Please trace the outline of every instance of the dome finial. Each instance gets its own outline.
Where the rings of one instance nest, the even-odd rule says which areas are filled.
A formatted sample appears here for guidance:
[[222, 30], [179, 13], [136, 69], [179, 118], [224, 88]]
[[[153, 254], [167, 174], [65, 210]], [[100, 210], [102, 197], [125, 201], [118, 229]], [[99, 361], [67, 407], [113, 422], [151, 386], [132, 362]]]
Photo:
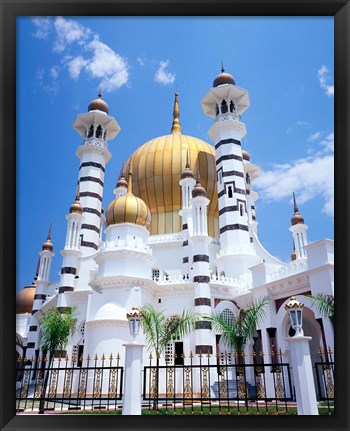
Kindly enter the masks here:
[[296, 193], [292, 192], [293, 196], [294, 209], [294, 213], [295, 215], [298, 211], [298, 208], [296, 202], [295, 194]]
[[186, 166], [184, 167], [189, 168], [190, 168], [189, 159], [189, 151], [187, 148], [186, 157]]
[[52, 227], [52, 223], [50, 223], [49, 232], [48, 230], [47, 240], [43, 243], [42, 248], [42, 250], [47, 250], [52, 252], [53, 250], [53, 245], [51, 241], [51, 235]]
[[221, 73], [224, 73], [225, 71], [224, 65], [222, 60], [221, 62]]
[[77, 190], [76, 194], [75, 201], [70, 207], [70, 213], [75, 213], [82, 214], [83, 210], [82, 206], [80, 202], [80, 180], [78, 180], [77, 186]]
[[132, 194], [132, 173], [133, 175], [132, 170], [132, 161], [131, 159], [129, 167], [128, 180], [128, 194]]
[[179, 109], [178, 92], [176, 92], [175, 95], [174, 107], [173, 112], [173, 121], [171, 130], [171, 134], [177, 134], [181, 133], [181, 127], [179, 119], [180, 115]]
[[98, 98], [102, 98], [102, 89], [100, 86], [99, 89]]
[[49, 229], [47, 237], [47, 240], [51, 240], [52, 225], [52, 223], [50, 223]]
[[292, 227], [293, 226], [297, 224], [304, 224], [304, 218], [300, 214], [298, 210], [297, 204], [296, 201], [295, 194], [293, 191], [293, 198], [294, 210], [294, 214], [291, 220]]
[[204, 197], [206, 196], [206, 192], [205, 188], [201, 185], [200, 172], [199, 165], [199, 161], [198, 159], [197, 170], [197, 177], [196, 184], [192, 191], [192, 197], [194, 198], [200, 196]]

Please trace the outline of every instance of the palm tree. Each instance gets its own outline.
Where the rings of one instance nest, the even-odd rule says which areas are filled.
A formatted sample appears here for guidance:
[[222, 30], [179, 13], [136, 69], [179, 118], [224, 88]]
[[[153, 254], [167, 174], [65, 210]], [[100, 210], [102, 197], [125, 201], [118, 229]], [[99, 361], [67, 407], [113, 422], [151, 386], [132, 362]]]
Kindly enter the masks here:
[[40, 346], [44, 355], [49, 354], [49, 360], [43, 386], [39, 409], [39, 413], [44, 414], [44, 404], [46, 391], [52, 359], [56, 351], [58, 350], [62, 351], [67, 344], [71, 336], [75, 333], [77, 321], [77, 316], [76, 318], [77, 311], [76, 307], [68, 307], [65, 311], [61, 312], [56, 309], [49, 309], [38, 319], [41, 331], [41, 335]]
[[155, 381], [156, 391], [154, 394], [154, 401], [153, 408], [156, 409], [158, 389], [159, 375], [159, 363], [160, 355], [171, 342], [184, 336], [194, 328], [196, 322], [201, 318], [200, 314], [191, 310], [189, 311], [184, 310], [181, 315], [177, 314], [166, 316], [163, 311], [157, 311], [151, 304], [147, 304], [140, 309], [142, 316], [141, 322], [146, 338], [147, 347], [150, 352], [154, 352], [156, 356], [156, 371]]
[[310, 300], [317, 310], [322, 316], [327, 317], [329, 318], [333, 326], [334, 326], [334, 295], [330, 294], [322, 293], [318, 293], [314, 295], [309, 294], [304, 296], [310, 299]]
[[212, 331], [221, 334], [222, 339], [227, 345], [238, 353], [238, 358], [240, 358], [246, 344], [253, 335], [259, 322], [266, 316], [265, 306], [269, 303], [269, 296], [264, 296], [264, 297], [250, 301], [244, 309], [240, 308], [237, 316], [228, 317], [221, 314], [218, 314], [210, 316], [206, 316], [206, 319], [212, 323]]

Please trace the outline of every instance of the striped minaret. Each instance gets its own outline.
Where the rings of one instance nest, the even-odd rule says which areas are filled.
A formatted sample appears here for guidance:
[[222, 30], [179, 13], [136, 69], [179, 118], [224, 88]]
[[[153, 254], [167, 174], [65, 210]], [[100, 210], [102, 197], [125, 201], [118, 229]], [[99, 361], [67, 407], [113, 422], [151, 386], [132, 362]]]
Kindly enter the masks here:
[[66, 292], [70, 292], [74, 290], [75, 282], [75, 277], [77, 276], [79, 268], [78, 269], [79, 260], [81, 253], [80, 238], [83, 219], [83, 209], [80, 203], [80, 190], [78, 186], [75, 202], [70, 207], [70, 212], [66, 215], [67, 223], [67, 230], [65, 244], [64, 248], [61, 252], [62, 256], [62, 265], [60, 273], [60, 284], [58, 293], [57, 308], [58, 310], [63, 311], [67, 308], [67, 296]]
[[293, 191], [294, 214], [291, 221], [292, 226], [288, 229], [292, 232], [293, 237], [295, 253], [296, 253], [296, 259], [306, 258], [306, 252], [304, 246], [308, 245], [307, 235], [307, 231], [308, 227], [304, 222], [304, 218], [299, 213], [294, 192]]
[[80, 160], [79, 175], [78, 181], [80, 185], [80, 201], [83, 208], [84, 220], [81, 229], [81, 249], [83, 257], [94, 254], [99, 247], [100, 239], [101, 213], [104, 184], [105, 166], [110, 159], [111, 155], [108, 149], [107, 141], [114, 139], [121, 129], [113, 116], [108, 115], [109, 109], [107, 104], [103, 99], [100, 91], [97, 99], [93, 100], [89, 105], [87, 114], [78, 115], [73, 125], [84, 141], [79, 146], [76, 153]]
[[186, 276], [190, 271], [190, 265], [189, 258], [190, 254], [189, 243], [189, 238], [193, 231], [192, 209], [191, 204], [192, 191], [194, 187], [196, 182], [193, 174], [190, 167], [188, 156], [188, 152], [187, 150], [186, 161], [186, 165], [184, 170], [182, 173], [181, 178], [179, 183], [181, 187], [182, 193], [182, 208], [179, 213], [182, 218], [182, 229], [183, 243], [182, 252], [183, 259], [182, 270], [182, 274]]
[[32, 310], [32, 316], [31, 318], [28, 336], [27, 349], [26, 354], [28, 359], [34, 357], [35, 351], [39, 348], [38, 343], [39, 328], [36, 314], [41, 308], [46, 299], [52, 258], [54, 256], [53, 249], [54, 247], [51, 241], [51, 237], [52, 225], [50, 225], [46, 241], [42, 244], [42, 250], [39, 254], [40, 256], [36, 273], [35, 282], [36, 287], [35, 292]]
[[[195, 284], [195, 296], [194, 300], [195, 310], [202, 315], [211, 315], [211, 298], [209, 282], [210, 282], [209, 255], [209, 244], [211, 240], [208, 235], [207, 218], [207, 208], [209, 201], [206, 197], [206, 190], [201, 186], [199, 174], [197, 180], [195, 187], [193, 187], [191, 204], [192, 208], [193, 230], [193, 234], [190, 239], [192, 247], [192, 267], [193, 281]], [[211, 331], [211, 322], [204, 320], [196, 322], [195, 331], [195, 350], [197, 354], [202, 353], [213, 353], [213, 345]]]
[[[241, 140], [246, 134], [246, 126], [240, 119], [242, 114], [250, 105], [248, 91], [235, 85], [235, 79], [222, 68], [221, 74], [214, 79], [213, 86], [202, 100], [201, 104], [205, 114], [214, 118], [214, 123], [209, 132], [211, 139], [215, 142], [219, 209], [220, 242], [221, 246], [220, 255], [230, 257], [226, 259], [222, 258], [218, 265], [218, 270], [223, 272], [227, 276], [237, 277], [244, 272], [248, 272], [248, 267], [258, 263], [251, 242], [248, 223], [248, 214], [246, 192], [246, 181], [243, 163]], [[233, 265], [232, 256], [238, 257]], [[254, 260], [248, 257], [254, 255]]]

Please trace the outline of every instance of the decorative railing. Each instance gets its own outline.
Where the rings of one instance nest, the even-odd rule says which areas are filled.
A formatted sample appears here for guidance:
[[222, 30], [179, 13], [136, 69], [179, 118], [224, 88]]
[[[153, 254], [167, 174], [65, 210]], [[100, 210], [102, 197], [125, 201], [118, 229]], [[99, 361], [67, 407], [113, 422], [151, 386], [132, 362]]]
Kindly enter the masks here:
[[210, 278], [211, 283], [215, 283], [227, 285], [235, 287], [250, 289], [252, 287], [252, 283], [244, 279], [231, 277], [227, 277], [222, 275], [221, 276], [214, 274], [212, 274]]
[[277, 280], [298, 273], [302, 272], [307, 270], [307, 261], [304, 259], [299, 259], [301, 260], [296, 260], [287, 265], [280, 267], [278, 270], [271, 274], [271, 281]]
[[157, 276], [153, 276], [153, 281], [154, 281], [160, 284], [171, 284], [188, 283], [190, 279], [189, 274], [181, 275], [183, 274], [175, 274], [171, 275], [161, 274]]
[[177, 241], [182, 241], [183, 239], [182, 234], [180, 231], [179, 233], [165, 234], [150, 235], [148, 241], [149, 244], [159, 243]]

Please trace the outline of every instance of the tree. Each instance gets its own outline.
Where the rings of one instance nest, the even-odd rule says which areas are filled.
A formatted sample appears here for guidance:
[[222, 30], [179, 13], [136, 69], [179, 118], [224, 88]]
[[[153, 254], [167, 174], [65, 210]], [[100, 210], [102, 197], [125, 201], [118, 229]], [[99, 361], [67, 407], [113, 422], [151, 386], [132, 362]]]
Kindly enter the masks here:
[[237, 351], [239, 358], [246, 344], [253, 335], [259, 322], [266, 316], [265, 306], [269, 303], [270, 298], [267, 296], [250, 301], [246, 307], [247, 308], [240, 308], [237, 316], [228, 317], [221, 314], [222, 313], [210, 316], [206, 316], [206, 319], [212, 323], [212, 331], [221, 335], [223, 341], [231, 348]]
[[43, 386], [39, 409], [39, 413], [44, 413], [44, 407], [46, 390], [48, 382], [50, 368], [54, 355], [57, 350], [63, 350], [67, 344], [70, 338], [76, 332], [77, 319], [76, 315], [77, 311], [76, 307], [69, 307], [62, 312], [55, 309], [49, 309], [38, 319], [41, 331], [41, 335], [40, 346], [44, 355], [48, 353], [49, 357], [48, 365], [44, 381]]
[[334, 295], [330, 294], [322, 293], [318, 293], [314, 295], [308, 294], [310, 295], [304, 295], [308, 298], [309, 298], [312, 303], [312, 304], [322, 316], [327, 317], [331, 320], [332, 325], [334, 326]]
[[156, 371], [155, 382], [156, 390], [154, 394], [154, 402], [153, 407], [155, 410], [158, 396], [159, 368], [159, 362], [160, 354], [164, 351], [168, 344], [177, 339], [181, 338], [192, 330], [195, 324], [201, 317], [199, 313], [192, 311], [188, 311], [184, 310], [181, 315], [177, 314], [166, 316], [163, 311], [157, 311], [151, 304], [147, 304], [140, 309], [142, 315], [141, 324], [146, 337], [147, 348], [151, 353], [154, 352], [156, 356]]
[[200, 313], [190, 310], [184, 310], [181, 315], [177, 314], [166, 316], [163, 311], [157, 311], [151, 304], [147, 304], [140, 309], [142, 316], [141, 322], [144, 333], [145, 333], [148, 350], [155, 353], [157, 358], [165, 350], [166, 346], [174, 340], [181, 338], [190, 332], [201, 317]]

